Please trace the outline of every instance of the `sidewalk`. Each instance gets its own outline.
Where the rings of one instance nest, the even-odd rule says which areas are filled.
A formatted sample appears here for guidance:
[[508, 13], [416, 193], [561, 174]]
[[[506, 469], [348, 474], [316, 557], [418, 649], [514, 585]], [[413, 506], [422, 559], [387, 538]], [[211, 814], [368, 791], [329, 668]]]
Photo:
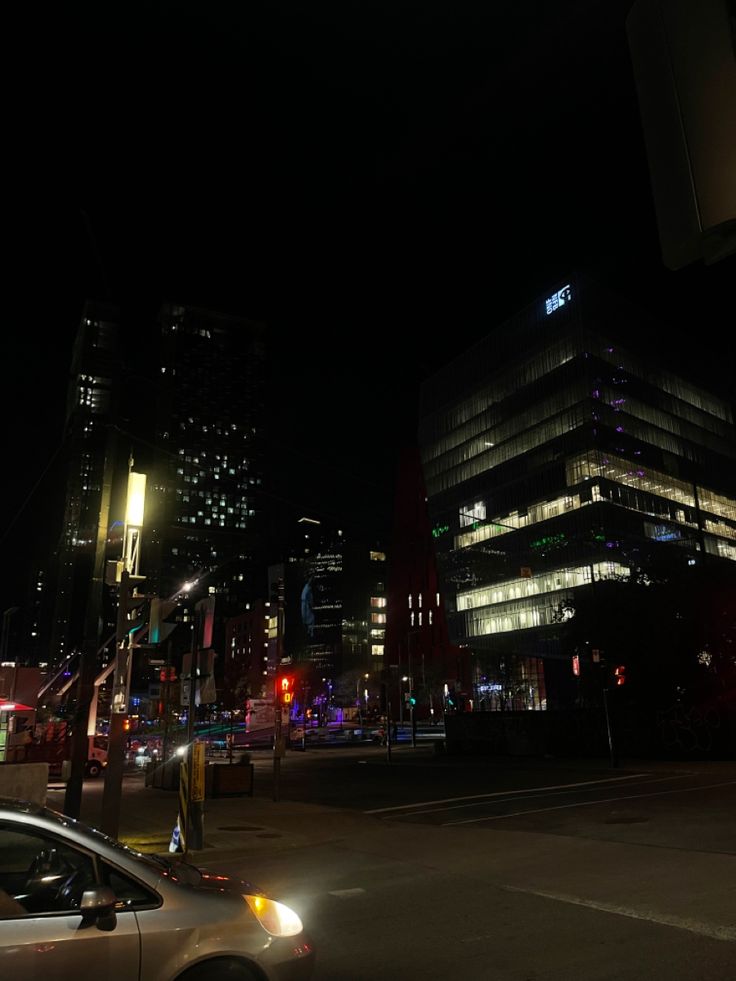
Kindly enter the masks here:
[[[373, 822], [357, 811], [285, 800], [277, 802], [267, 798], [242, 796], [206, 800], [204, 804], [204, 849], [190, 853], [192, 863], [201, 864], [225, 856], [256, 851], [278, 851], [337, 840]], [[167, 853], [178, 812], [178, 792], [145, 787], [143, 774], [134, 774], [124, 780], [120, 818], [119, 839], [128, 846], [143, 852]], [[82, 803], [81, 820], [93, 826], [99, 826], [102, 784], [90, 786], [88, 781]], [[63, 802], [63, 792], [49, 792], [48, 806], [58, 810]]]
[[[204, 848], [193, 856], [193, 861], [203, 862], [235, 853], [272, 852], [336, 840], [367, 831], [374, 826], [374, 819], [355, 808], [283, 799], [275, 803], [269, 796], [270, 774], [263, 771], [256, 774], [257, 784], [266, 791], [264, 795], [207, 799], [204, 804]], [[665, 773], [704, 770], [714, 773], [736, 773], [736, 764], [728, 762], [706, 764], [662, 761], [622, 761], [622, 766], [614, 771], [601, 760], [547, 760], [511, 758], [435, 757], [429, 746], [414, 750], [404, 744], [394, 750], [392, 769], [400, 770], [403, 762], [414, 768], [437, 768], [438, 777], [448, 768], [477, 768], [482, 771], [529, 773], [529, 780], [549, 779], [564, 782], [568, 771], [589, 773], [591, 779], [636, 772]], [[127, 775], [123, 784], [119, 836], [128, 845], [144, 852], [167, 852], [178, 813], [178, 792], [145, 787], [143, 771]], [[81, 819], [94, 826], [100, 826], [102, 782], [86, 781], [83, 795]], [[64, 792], [49, 790], [48, 806], [61, 810]], [[354, 748], [342, 750], [346, 757], [363, 757], [367, 750]], [[381, 759], [387, 751], [376, 748], [367, 752], [374, 761]], [[419, 794], [417, 800], [430, 799], [433, 793]], [[511, 791], [522, 789], [522, 784], [507, 785]], [[298, 767], [301, 753], [293, 761]]]

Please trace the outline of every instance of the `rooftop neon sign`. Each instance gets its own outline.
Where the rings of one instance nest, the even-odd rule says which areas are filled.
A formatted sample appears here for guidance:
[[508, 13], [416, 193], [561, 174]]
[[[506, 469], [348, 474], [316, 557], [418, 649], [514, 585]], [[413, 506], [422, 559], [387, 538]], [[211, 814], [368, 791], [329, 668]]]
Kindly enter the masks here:
[[546, 314], [549, 315], [567, 303], [571, 302], [571, 286], [568, 284], [554, 294], [545, 300], [546, 310]]

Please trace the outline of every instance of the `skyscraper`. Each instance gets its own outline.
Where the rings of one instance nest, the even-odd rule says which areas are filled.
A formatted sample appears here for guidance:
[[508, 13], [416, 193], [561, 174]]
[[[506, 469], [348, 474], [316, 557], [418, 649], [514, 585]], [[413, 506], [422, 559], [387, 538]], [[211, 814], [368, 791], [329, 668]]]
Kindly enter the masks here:
[[73, 350], [66, 409], [64, 443], [65, 498], [62, 527], [53, 564], [55, 595], [49, 654], [53, 665], [79, 649], [83, 638], [84, 612], [88, 597], [98, 526], [106, 454], [109, 450], [110, 427], [116, 420], [119, 406], [121, 373], [119, 311], [113, 305], [87, 300], [84, 307]]
[[261, 545], [261, 504], [264, 427], [264, 327], [242, 318], [167, 302], [159, 312], [160, 353], [155, 412], [155, 440], [158, 450], [150, 461], [146, 552], [143, 562], [149, 589], [161, 595], [171, 595], [197, 580], [191, 595], [216, 595], [216, 620], [242, 612], [246, 601], [262, 594], [264, 584], [255, 580]]
[[381, 672], [384, 661], [384, 641], [386, 618], [386, 556], [380, 543], [309, 517], [298, 519], [290, 554], [282, 567], [285, 592], [285, 623], [284, 652], [295, 662], [310, 665], [315, 677], [336, 680], [344, 675]]

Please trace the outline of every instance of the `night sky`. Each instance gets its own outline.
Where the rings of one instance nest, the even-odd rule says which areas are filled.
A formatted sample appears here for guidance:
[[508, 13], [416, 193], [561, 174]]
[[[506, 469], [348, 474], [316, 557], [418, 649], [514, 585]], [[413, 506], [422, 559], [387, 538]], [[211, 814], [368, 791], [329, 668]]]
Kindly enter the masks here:
[[[9, 468], [3, 526], [17, 513], [59, 442], [72, 340], [85, 296], [112, 299], [137, 323], [148, 324], [164, 297], [241, 314], [267, 323], [275, 352], [269, 420], [278, 459], [275, 495], [351, 522], [383, 528], [389, 519], [396, 449], [413, 435], [417, 385], [427, 374], [577, 268], [590, 272], [657, 316], [662, 348], [687, 353], [703, 375], [722, 362], [714, 328], [733, 325], [726, 264], [668, 272], [662, 265], [624, 24], [630, 1], [578, 0], [451, 3], [368, 0], [364, 2], [172, 3], [72, 3], [50, 24], [26, 23], [15, 32], [15, 83], [11, 105], [7, 295], [2, 400]], [[35, 524], [46, 500], [43, 482], [23, 512], [21, 521]], [[693, 349], [693, 331], [706, 346]]]

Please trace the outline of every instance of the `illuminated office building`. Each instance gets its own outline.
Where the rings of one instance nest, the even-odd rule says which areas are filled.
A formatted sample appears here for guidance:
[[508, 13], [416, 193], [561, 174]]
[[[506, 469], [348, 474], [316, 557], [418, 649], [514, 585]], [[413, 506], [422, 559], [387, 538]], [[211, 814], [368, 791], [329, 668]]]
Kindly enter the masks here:
[[148, 541], [143, 564], [153, 590], [164, 596], [180, 591], [184, 583], [198, 582], [190, 596], [215, 595], [217, 622], [245, 611], [245, 603], [259, 594], [260, 582], [253, 581], [259, 558], [263, 451], [264, 327], [242, 318], [169, 303], [162, 307], [159, 318], [160, 353], [155, 414], [157, 452], [152, 460], [147, 506], [150, 516], [146, 521]]
[[227, 620], [222, 670], [223, 685], [229, 688], [243, 703], [238, 708], [245, 708], [245, 698], [263, 699], [272, 698], [278, 665], [278, 613], [277, 604], [257, 599], [245, 612]]
[[669, 560], [693, 564], [736, 561], [736, 443], [732, 411], [727, 401], [665, 368], [666, 348], [658, 358], [644, 352], [643, 342], [656, 329], [622, 300], [581, 279], [573, 279], [520, 313], [427, 380], [422, 391], [420, 446], [434, 536], [447, 599], [452, 639], [473, 649], [476, 668], [476, 707], [498, 708], [500, 662], [513, 677], [513, 708], [543, 709], [555, 705], [555, 679], [561, 669], [569, 673], [569, 659], [563, 659], [565, 620], [573, 615], [575, 595], [598, 581], [622, 578], [658, 550], [669, 549]]

